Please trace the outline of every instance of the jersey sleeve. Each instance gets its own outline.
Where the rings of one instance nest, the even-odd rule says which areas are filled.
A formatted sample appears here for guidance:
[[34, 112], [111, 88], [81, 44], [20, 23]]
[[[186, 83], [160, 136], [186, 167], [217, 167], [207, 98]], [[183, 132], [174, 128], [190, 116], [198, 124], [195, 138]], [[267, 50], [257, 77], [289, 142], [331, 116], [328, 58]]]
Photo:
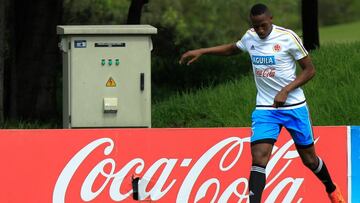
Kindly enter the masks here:
[[303, 44], [301, 40], [296, 33], [295, 33], [291, 31], [290, 33], [291, 33], [289, 41], [289, 50], [290, 54], [294, 57], [295, 60], [299, 60], [303, 58], [309, 54], [303, 45]]
[[241, 51], [246, 52], [247, 52], [246, 41], [248, 37], [246, 32], [246, 34], [241, 38], [242, 39], [238, 41], [237, 40], [236, 45]]

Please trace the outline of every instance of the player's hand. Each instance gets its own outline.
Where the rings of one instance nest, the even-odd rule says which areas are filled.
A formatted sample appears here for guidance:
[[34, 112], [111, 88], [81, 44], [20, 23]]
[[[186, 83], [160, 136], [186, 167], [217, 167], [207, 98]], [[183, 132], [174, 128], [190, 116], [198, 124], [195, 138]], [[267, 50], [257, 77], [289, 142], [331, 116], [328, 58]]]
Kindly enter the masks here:
[[284, 89], [282, 90], [275, 96], [274, 101], [273, 107], [277, 108], [280, 107], [284, 105], [288, 96], [288, 91]]
[[185, 61], [187, 65], [189, 65], [198, 59], [202, 54], [203, 53], [199, 50], [190, 50], [192, 51], [188, 51], [182, 55], [179, 61], [179, 64], [183, 64]]

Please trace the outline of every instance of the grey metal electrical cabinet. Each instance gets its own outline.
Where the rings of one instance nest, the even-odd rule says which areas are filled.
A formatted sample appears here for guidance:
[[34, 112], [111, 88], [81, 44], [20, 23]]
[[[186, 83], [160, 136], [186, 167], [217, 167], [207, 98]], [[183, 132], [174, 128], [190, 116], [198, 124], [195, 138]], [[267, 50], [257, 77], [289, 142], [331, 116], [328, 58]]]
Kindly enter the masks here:
[[57, 26], [57, 33], [61, 39], [59, 46], [63, 54], [63, 128], [69, 128], [126, 127], [151, 127], [151, 54], [152, 46], [151, 35], [156, 34], [158, 29], [149, 25], [105, 25], [101, 26]]

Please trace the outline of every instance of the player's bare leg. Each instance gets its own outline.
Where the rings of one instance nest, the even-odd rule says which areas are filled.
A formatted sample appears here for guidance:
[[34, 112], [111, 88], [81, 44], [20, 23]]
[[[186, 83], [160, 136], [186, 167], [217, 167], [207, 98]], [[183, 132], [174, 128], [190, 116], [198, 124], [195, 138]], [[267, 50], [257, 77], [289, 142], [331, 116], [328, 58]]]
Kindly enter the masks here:
[[273, 146], [273, 144], [265, 143], [256, 143], [258, 144], [251, 145], [252, 163], [252, 164], [249, 181], [249, 187], [250, 193], [249, 197], [251, 203], [260, 203], [263, 190], [265, 186], [266, 180], [266, 174], [265, 169], [268, 162], [270, 158]]

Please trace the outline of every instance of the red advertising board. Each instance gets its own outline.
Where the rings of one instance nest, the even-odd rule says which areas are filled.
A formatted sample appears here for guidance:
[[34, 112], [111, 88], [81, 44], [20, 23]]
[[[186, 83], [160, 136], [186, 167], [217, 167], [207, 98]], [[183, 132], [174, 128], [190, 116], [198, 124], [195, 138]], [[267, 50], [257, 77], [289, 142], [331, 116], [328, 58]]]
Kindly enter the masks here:
[[[56, 203], [71, 202], [133, 202], [131, 181], [133, 175], [141, 177], [139, 184], [140, 198], [147, 201], [158, 202], [248, 202], [248, 178], [251, 162], [249, 144], [251, 128], [211, 128], [209, 129], [104, 129], [82, 130], [0, 130], [0, 202], [52, 202]], [[282, 131], [279, 140], [275, 145], [271, 159], [267, 167], [267, 184], [264, 191], [263, 202], [328, 202], [324, 187], [308, 169], [303, 166], [294, 146], [290, 136], [286, 131]], [[325, 162], [333, 178], [340, 187], [347, 199], [347, 127], [314, 127], [317, 151]]]

